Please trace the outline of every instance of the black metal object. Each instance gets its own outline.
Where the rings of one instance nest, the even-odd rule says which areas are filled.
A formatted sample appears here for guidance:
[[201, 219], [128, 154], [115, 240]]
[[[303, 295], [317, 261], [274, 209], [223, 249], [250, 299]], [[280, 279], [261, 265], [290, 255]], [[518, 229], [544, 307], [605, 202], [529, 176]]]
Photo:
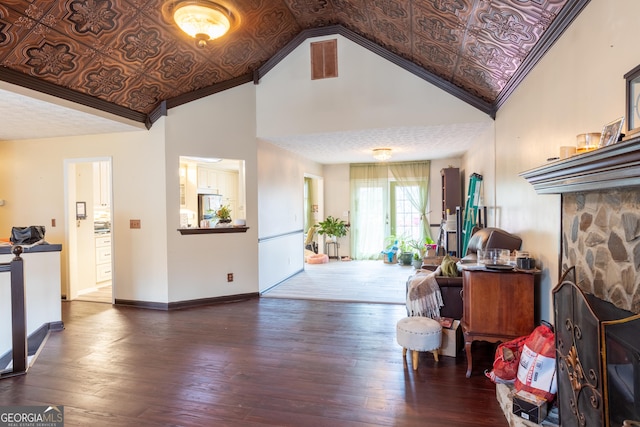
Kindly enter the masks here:
[[12, 355], [13, 365], [11, 370], [0, 374], [0, 379], [11, 376], [25, 374], [27, 370], [27, 359], [28, 355], [26, 321], [26, 312], [23, 259], [20, 257], [24, 249], [20, 246], [13, 246], [12, 251], [15, 256], [9, 263], [0, 264], [0, 272], [10, 272], [12, 324]]
[[583, 292], [575, 283], [575, 270], [572, 266], [563, 276], [559, 284], [553, 291], [553, 296], [556, 325], [556, 360], [558, 376], [558, 407], [562, 427], [619, 426], [627, 419], [640, 419], [640, 351], [637, 336], [640, 326], [640, 316], [619, 308], [591, 294]]

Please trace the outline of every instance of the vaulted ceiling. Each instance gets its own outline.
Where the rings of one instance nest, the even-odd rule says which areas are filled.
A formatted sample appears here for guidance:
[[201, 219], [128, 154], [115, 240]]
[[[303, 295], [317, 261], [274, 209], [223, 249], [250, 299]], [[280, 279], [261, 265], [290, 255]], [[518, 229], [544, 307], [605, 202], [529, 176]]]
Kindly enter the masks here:
[[163, 6], [172, 0], [3, 0], [0, 4], [0, 80], [44, 92], [150, 125], [164, 109], [241, 84], [259, 79], [306, 38], [329, 34], [340, 34], [388, 59], [493, 116], [496, 110], [589, 0], [220, 0], [232, 10], [241, 20], [231, 33], [200, 48], [163, 15]]

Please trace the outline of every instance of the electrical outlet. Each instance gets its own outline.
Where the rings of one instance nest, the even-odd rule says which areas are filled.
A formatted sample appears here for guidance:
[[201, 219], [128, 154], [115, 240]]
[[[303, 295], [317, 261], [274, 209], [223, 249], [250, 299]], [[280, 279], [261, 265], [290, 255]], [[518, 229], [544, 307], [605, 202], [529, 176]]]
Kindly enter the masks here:
[[51, 225], [52, 227], [56, 227], [56, 219], [54, 218], [52, 219], [51, 220]]
[[227, 276], [227, 281], [229, 282], [233, 282], [234, 278], [233, 277], [233, 273], [228, 273]]
[[130, 228], [133, 229], [140, 229], [141, 227], [141, 221], [138, 219], [130, 219]]

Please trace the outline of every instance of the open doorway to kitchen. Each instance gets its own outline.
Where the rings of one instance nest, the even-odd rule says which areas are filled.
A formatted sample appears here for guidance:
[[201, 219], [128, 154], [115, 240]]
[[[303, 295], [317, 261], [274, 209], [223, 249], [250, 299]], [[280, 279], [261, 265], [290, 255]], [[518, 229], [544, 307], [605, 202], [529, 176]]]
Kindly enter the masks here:
[[68, 271], [65, 297], [69, 300], [80, 300], [112, 304], [114, 296], [112, 277], [113, 264], [112, 249], [113, 230], [112, 225], [113, 211], [112, 202], [112, 159], [107, 158], [73, 159], [65, 159], [66, 215]]

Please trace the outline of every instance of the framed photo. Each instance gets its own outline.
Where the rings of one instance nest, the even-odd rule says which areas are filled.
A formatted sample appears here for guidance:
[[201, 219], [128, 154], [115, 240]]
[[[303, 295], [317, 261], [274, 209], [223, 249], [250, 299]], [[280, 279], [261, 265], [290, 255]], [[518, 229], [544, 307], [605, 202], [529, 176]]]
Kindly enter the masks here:
[[627, 128], [627, 136], [640, 131], [640, 65], [628, 72], [624, 77], [626, 82], [626, 106]]
[[624, 117], [621, 117], [605, 125], [604, 126], [602, 131], [600, 140], [599, 147], [603, 147], [611, 145], [617, 143], [620, 135], [624, 120]]
[[79, 220], [86, 219], [86, 202], [76, 202], [76, 219]]

